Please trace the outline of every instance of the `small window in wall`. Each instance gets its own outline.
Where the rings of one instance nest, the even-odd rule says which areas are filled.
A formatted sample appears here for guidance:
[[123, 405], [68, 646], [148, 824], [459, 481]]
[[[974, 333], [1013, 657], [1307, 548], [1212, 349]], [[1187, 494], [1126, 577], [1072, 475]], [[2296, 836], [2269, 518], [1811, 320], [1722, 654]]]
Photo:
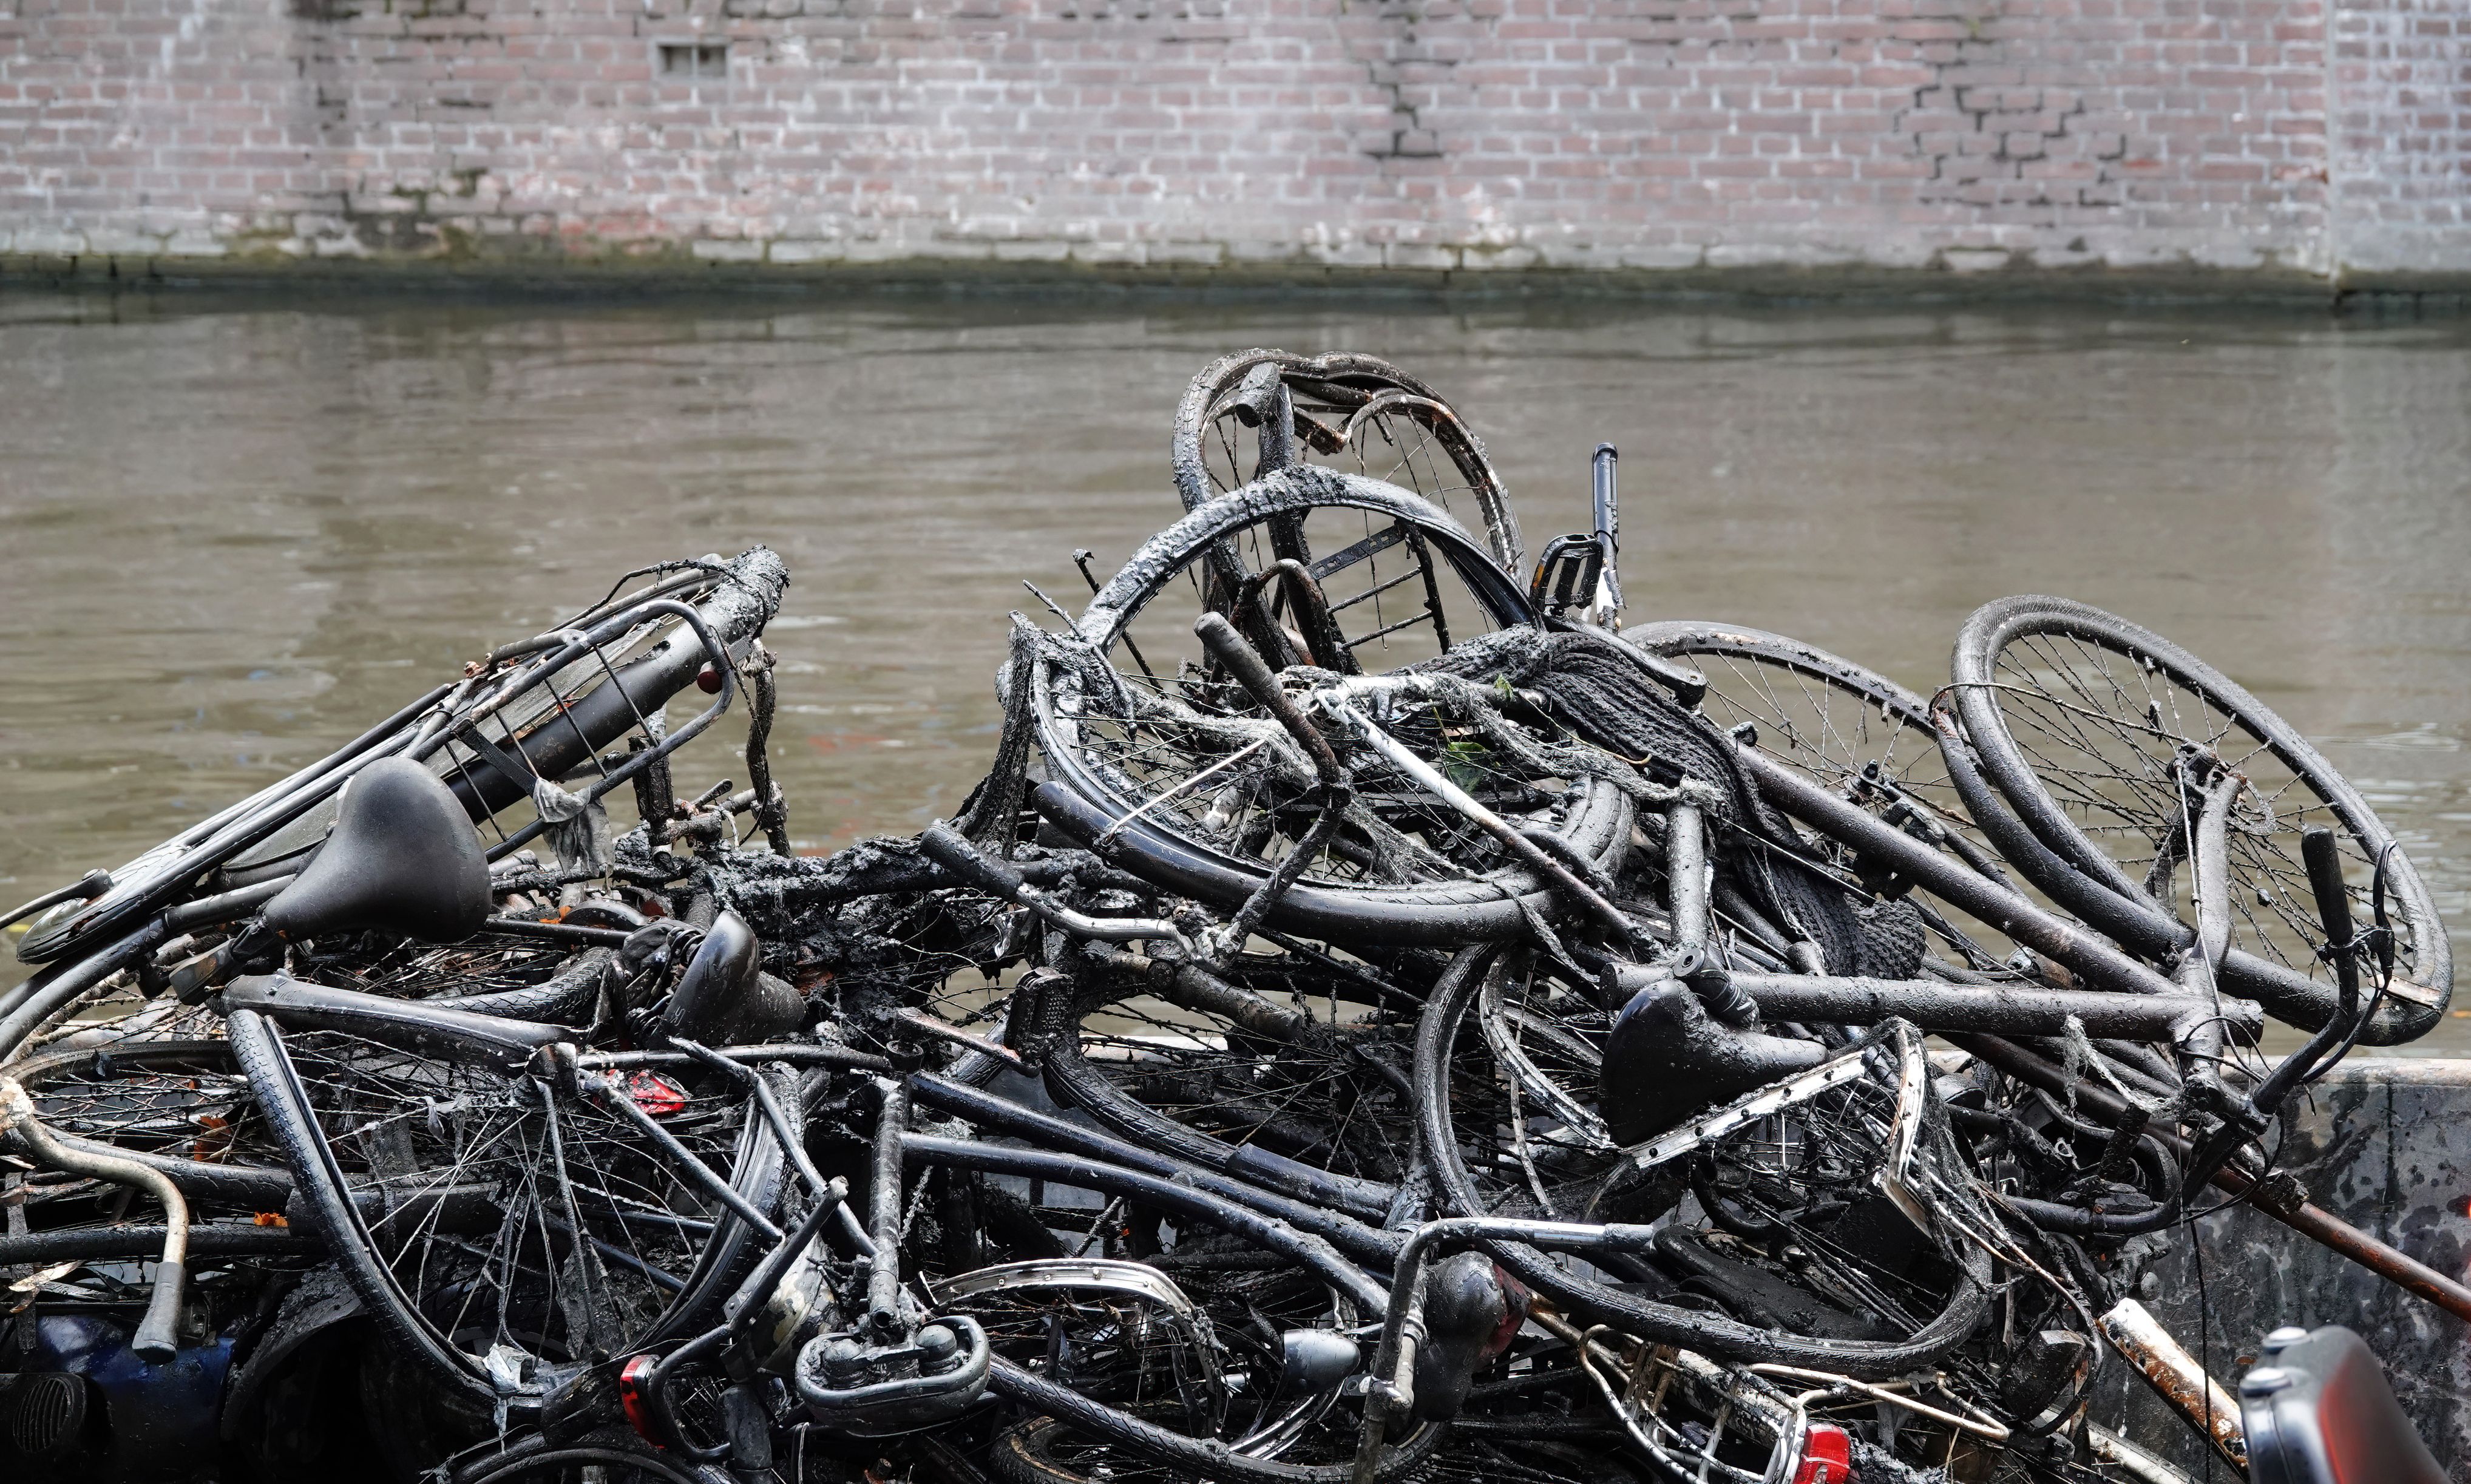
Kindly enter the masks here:
[[658, 50], [659, 74], [665, 79], [683, 80], [719, 80], [728, 77], [726, 43], [708, 42], [659, 43]]

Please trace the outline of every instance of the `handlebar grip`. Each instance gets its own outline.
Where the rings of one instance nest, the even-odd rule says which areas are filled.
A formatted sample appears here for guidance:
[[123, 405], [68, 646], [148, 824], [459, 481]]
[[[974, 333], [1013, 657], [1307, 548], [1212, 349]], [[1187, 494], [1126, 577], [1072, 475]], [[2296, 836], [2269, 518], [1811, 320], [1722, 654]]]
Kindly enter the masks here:
[[2336, 839], [2332, 831], [2322, 826], [2306, 829], [2302, 838], [2302, 854], [2320, 922], [2332, 942], [2340, 947], [2349, 945], [2354, 933]]
[[921, 851], [935, 864], [970, 884], [1005, 900], [1017, 900], [1027, 885], [1025, 878], [1011, 865], [982, 853], [956, 831], [940, 821], [930, 825], [920, 838]]

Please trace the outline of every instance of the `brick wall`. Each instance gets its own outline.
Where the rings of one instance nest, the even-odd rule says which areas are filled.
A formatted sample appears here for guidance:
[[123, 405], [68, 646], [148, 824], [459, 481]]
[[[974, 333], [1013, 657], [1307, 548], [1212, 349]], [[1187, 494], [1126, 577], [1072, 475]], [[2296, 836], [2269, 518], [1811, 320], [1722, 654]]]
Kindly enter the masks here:
[[2341, 262], [2363, 270], [2411, 273], [2471, 271], [2471, 0], [2381, 0], [2340, 9], [2333, 20], [2331, 125], [2336, 247]]
[[2345, 269], [2390, 274], [2471, 272], [2471, 0], [0, 0], [0, 257], [364, 258], [564, 266], [621, 263], [1181, 265], [1241, 271], [1596, 269], [1678, 272], [1766, 268], [2249, 270], [2261, 280], [2314, 282]]

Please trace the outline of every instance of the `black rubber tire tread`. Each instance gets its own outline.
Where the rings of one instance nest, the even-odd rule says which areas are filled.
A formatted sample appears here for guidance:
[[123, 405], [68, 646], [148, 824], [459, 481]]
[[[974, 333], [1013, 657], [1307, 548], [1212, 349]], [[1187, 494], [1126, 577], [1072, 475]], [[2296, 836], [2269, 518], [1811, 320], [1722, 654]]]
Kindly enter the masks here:
[[[1299, 1465], [1238, 1457], [1220, 1445], [1200, 1443], [1051, 1383], [998, 1356], [991, 1371], [988, 1389], [1052, 1423], [1097, 1435], [1218, 1484], [1345, 1484], [1353, 1475], [1353, 1464]], [[1426, 1424], [1389, 1447], [1375, 1476], [1385, 1482], [1407, 1480], [1427, 1465], [1447, 1435], [1447, 1425]], [[995, 1471], [1013, 1484], [1082, 1484], [1079, 1476], [1056, 1471], [1000, 1438], [989, 1456]]]
[[[1200, 446], [1203, 420], [1221, 393], [1265, 361], [1279, 365], [1283, 380], [1374, 384], [1383, 389], [1394, 388], [1447, 408], [1452, 406], [1427, 384], [1382, 359], [1345, 351], [1311, 358], [1277, 349], [1256, 348], [1230, 353], [1211, 363], [1188, 383], [1175, 414], [1171, 462], [1180, 497], [1188, 512], [1217, 499]], [[1494, 561], [1506, 571], [1517, 572], [1524, 553], [1506, 487], [1477, 438], [1451, 409], [1450, 423], [1433, 428], [1483, 508], [1486, 541]]]
[[[1967, 1342], [1990, 1315], [1990, 1293], [1964, 1265], [1948, 1306], [1914, 1335], [1895, 1341], [1846, 1341], [1794, 1335], [1699, 1311], [1666, 1306], [1574, 1276], [1541, 1251], [1522, 1242], [1486, 1243], [1503, 1269], [1550, 1298], [1576, 1323], [1608, 1325], [1652, 1343], [1677, 1345], [1723, 1362], [1795, 1364], [1868, 1380], [1886, 1380], [1933, 1365]], [[1463, 950], [1437, 983], [1420, 1024], [1414, 1071], [1424, 1146], [1443, 1201], [1453, 1215], [1488, 1215], [1476, 1202], [1453, 1130], [1449, 1088], [1449, 1047], [1496, 949], [1480, 946]]]
[[[2068, 599], [2020, 594], [1988, 602], [1968, 617], [1957, 639], [1951, 665], [1953, 697], [1981, 770], [2030, 829], [2059, 859], [2126, 904], [2147, 928], [2147, 938], [2126, 946], [2148, 954], [2175, 951], [2193, 931], [2150, 898], [2057, 806], [2011, 734], [1998, 705], [1997, 658], [2012, 640], [2040, 632], [2081, 638], [2123, 655], [2141, 655], [2243, 727], [2329, 807], [2363, 853], [2372, 860], [2393, 836], [2354, 787], [2293, 727], [2236, 682], [2178, 645], [2126, 619]], [[2443, 1017], [2452, 990], [2450, 942], [2421, 877], [2401, 851], [2393, 853], [2388, 880], [2420, 954], [2413, 980], [2437, 994], [2435, 1005], [2391, 1000], [2363, 1041], [2376, 1046], [2415, 1039]], [[2266, 1002], [2289, 1020], [2292, 1006], [2318, 1002], [2317, 1025], [2331, 1012], [2333, 990], [2290, 969], [2234, 948], [2222, 965], [2223, 988]]]

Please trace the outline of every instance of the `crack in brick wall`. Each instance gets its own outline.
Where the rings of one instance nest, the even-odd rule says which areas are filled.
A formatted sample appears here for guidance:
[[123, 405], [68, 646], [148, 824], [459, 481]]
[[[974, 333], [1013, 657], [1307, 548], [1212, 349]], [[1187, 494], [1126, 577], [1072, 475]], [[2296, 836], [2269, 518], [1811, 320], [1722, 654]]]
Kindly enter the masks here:
[[[1957, 268], [2187, 265], [2323, 274], [2346, 261], [2382, 271], [2471, 271], [2471, 82], [2459, 0], [0, 0], [0, 254], [577, 256], [813, 264], [926, 258], [1131, 264], [1675, 270], [1766, 264]], [[664, 73], [661, 47], [706, 47], [717, 75]]]

